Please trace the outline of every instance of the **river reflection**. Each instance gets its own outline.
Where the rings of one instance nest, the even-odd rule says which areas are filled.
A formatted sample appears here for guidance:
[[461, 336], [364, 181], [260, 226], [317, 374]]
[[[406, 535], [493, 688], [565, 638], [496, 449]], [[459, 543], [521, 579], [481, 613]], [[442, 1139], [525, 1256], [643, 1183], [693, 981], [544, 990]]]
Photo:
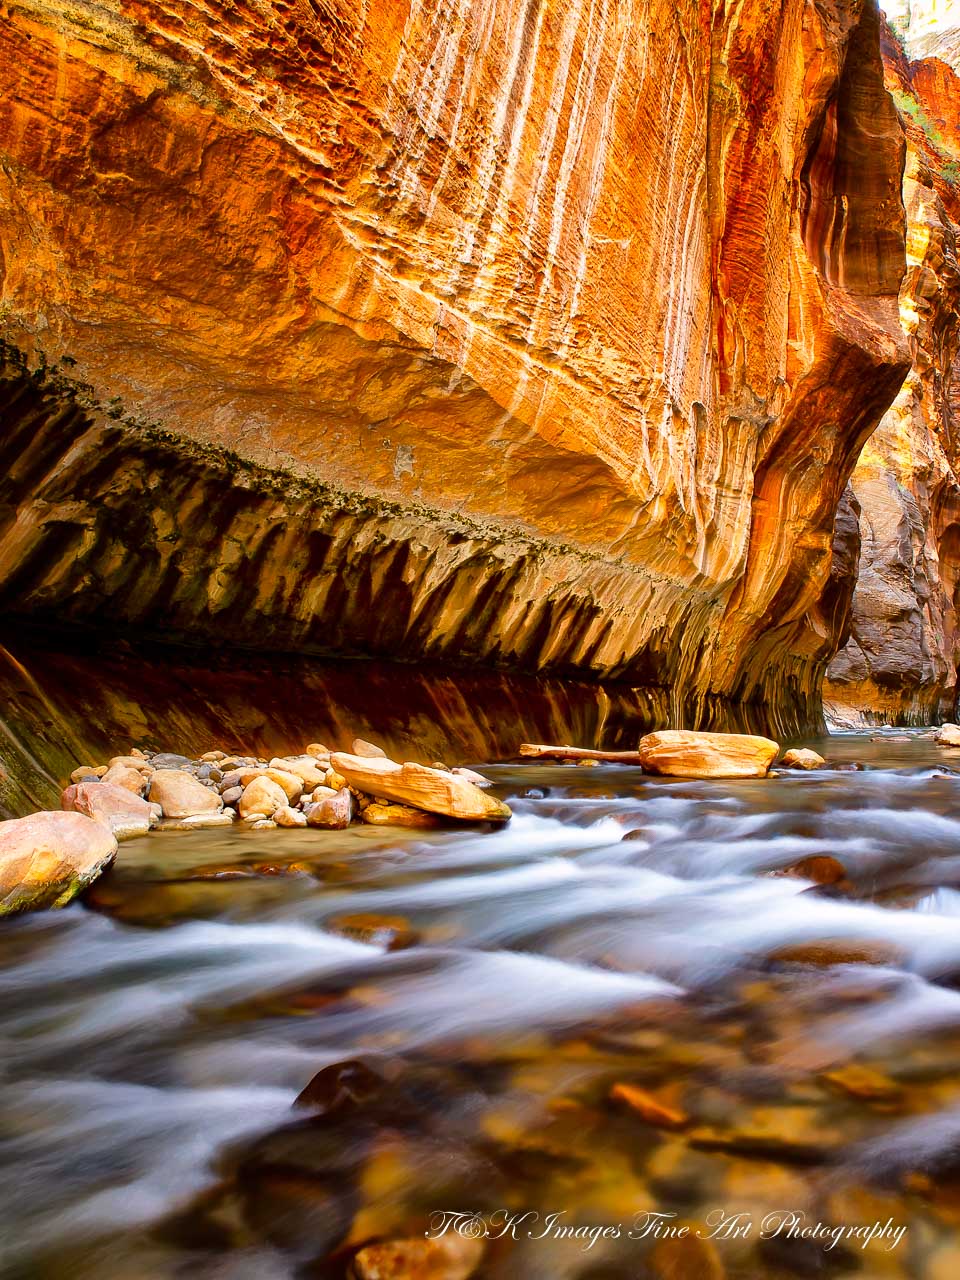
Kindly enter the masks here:
[[[171, 832], [124, 844], [115, 867], [67, 912], [20, 918], [1, 932], [3, 1275], [34, 1280], [146, 1277], [346, 1277], [358, 1248], [371, 1240], [424, 1236], [437, 1210], [475, 1215], [491, 1230], [474, 1273], [481, 1280], [833, 1276], [955, 1278], [960, 1270], [960, 756], [915, 733], [904, 742], [849, 734], [815, 744], [834, 763], [867, 765], [737, 783], [654, 780], [626, 767], [485, 766], [517, 816], [499, 832]], [[811, 857], [843, 864], [830, 885], [779, 872]], [[631, 1230], [639, 1214], [662, 1214], [687, 1235]], [[777, 1212], [835, 1235], [759, 1226]], [[524, 1230], [491, 1229], [529, 1211]], [[880, 1224], [874, 1238], [836, 1232]]]

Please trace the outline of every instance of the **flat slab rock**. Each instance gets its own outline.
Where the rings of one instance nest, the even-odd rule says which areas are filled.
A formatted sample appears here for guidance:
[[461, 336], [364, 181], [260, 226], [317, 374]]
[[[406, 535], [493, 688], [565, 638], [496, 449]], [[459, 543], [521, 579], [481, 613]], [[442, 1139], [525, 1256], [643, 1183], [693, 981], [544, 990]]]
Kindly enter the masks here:
[[779, 744], [762, 736], [684, 730], [664, 730], [645, 735], [638, 745], [638, 755], [643, 769], [653, 774], [690, 778], [748, 778], [765, 776], [779, 752]]
[[74, 812], [38, 812], [27, 817], [0, 822], [0, 916], [26, 910], [62, 907], [100, 874], [113, 859], [117, 850], [117, 840], [106, 826], [83, 814]]
[[432, 813], [468, 821], [508, 821], [512, 815], [508, 806], [486, 793], [467, 779], [449, 772], [410, 762], [399, 764], [384, 758], [367, 758], [344, 753], [334, 753], [331, 757], [331, 766], [351, 786], [360, 791]]

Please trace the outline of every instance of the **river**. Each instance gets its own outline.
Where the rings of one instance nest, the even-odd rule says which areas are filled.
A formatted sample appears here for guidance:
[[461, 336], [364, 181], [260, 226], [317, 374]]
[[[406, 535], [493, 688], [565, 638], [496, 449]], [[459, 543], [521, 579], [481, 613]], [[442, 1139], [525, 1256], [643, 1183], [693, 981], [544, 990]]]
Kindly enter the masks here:
[[[836, 736], [813, 744], [835, 764], [864, 764], [742, 782], [657, 780], [623, 766], [485, 765], [516, 817], [498, 832], [297, 831], [164, 833], [129, 842], [83, 904], [6, 923], [0, 937], [2, 1275], [20, 1280], [138, 1280], [181, 1277], [344, 1277], [359, 1243], [424, 1234], [439, 1211], [477, 1216], [489, 1233], [476, 1280], [636, 1280], [640, 1277], [904, 1276], [943, 1280], [960, 1276], [960, 755], [912, 733]], [[847, 879], [831, 886], [776, 872], [814, 855], [840, 859]], [[687, 1226], [685, 1239], [664, 1240], [659, 1223]], [[666, 1113], [653, 1123], [640, 1112], [651, 1098]], [[557, 1228], [577, 1224], [593, 1234], [572, 1237]]]

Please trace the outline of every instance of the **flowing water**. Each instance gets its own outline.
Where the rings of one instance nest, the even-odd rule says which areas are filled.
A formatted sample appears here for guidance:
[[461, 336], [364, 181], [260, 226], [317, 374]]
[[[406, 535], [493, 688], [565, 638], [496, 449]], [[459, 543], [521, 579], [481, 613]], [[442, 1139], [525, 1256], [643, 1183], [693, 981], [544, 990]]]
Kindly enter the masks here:
[[[960, 1268], [960, 756], [916, 734], [838, 736], [818, 745], [834, 764], [863, 761], [864, 771], [827, 770], [744, 782], [663, 781], [622, 766], [489, 766], [485, 770], [514, 808], [515, 820], [500, 832], [302, 831], [166, 833], [123, 844], [116, 864], [80, 905], [7, 923], [0, 934], [2, 1275], [21, 1278], [345, 1277], [358, 1244], [438, 1230], [438, 1213], [471, 1215], [466, 1234], [489, 1231], [478, 1276], [491, 1280], [829, 1276], [957, 1278]], [[847, 879], [831, 886], [776, 872], [815, 855], [840, 859]]]

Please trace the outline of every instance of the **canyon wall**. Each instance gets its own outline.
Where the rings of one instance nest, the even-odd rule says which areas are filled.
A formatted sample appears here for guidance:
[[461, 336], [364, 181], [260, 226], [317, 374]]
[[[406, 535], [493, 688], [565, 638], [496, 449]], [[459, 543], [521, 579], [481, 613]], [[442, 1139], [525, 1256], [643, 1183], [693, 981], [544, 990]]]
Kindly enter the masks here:
[[865, 447], [851, 481], [860, 508], [861, 560], [850, 620], [850, 639], [830, 665], [823, 693], [829, 714], [837, 719], [922, 724], [955, 716], [957, 666], [960, 659], [960, 338], [960, 77], [944, 62], [934, 59], [910, 62], [895, 39], [884, 44], [888, 84], [907, 128], [908, 152], [903, 191], [907, 220], [907, 269], [900, 292], [901, 322], [911, 348], [912, 368], [896, 400]]
[[910, 361], [896, 306], [904, 265], [903, 130], [884, 83], [873, 0], [752, 0], [730, 7], [698, 0], [437, 0], [199, 0], [3, 0], [0, 30], [0, 308], [3, 473], [0, 477], [0, 602], [8, 617], [173, 641], [447, 664], [624, 685], [662, 722], [715, 725], [745, 721], [787, 733], [819, 723], [819, 679], [844, 619], [849, 588], [831, 559], [835, 512], [859, 451], [898, 389]]

